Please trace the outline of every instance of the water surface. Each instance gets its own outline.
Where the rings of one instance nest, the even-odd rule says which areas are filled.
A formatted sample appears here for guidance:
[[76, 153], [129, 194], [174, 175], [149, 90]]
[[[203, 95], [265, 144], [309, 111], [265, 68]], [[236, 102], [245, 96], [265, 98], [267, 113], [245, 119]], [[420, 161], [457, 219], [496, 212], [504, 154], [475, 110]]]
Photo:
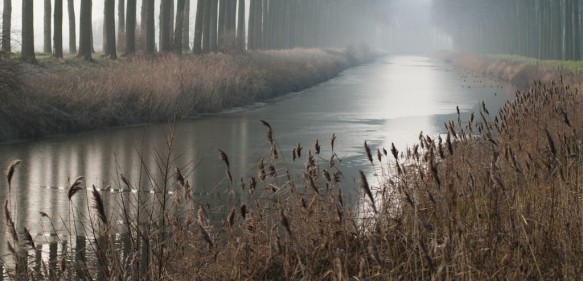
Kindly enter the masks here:
[[[273, 128], [275, 140], [280, 152], [278, 169], [281, 174], [288, 168], [293, 168], [291, 150], [299, 143], [304, 148], [303, 154], [312, 149], [317, 139], [322, 146], [323, 164], [331, 155], [329, 141], [332, 134], [336, 134], [335, 151], [341, 161], [336, 165], [344, 174], [343, 187], [347, 194], [357, 194], [358, 187], [354, 178], [359, 169], [372, 173], [364, 153], [363, 144], [365, 140], [375, 149], [379, 147], [390, 148], [392, 142], [401, 150], [416, 142], [421, 131], [426, 135], [433, 136], [444, 132], [444, 122], [456, 119], [456, 105], [467, 119], [468, 112], [477, 110], [483, 100], [493, 114], [513, 94], [514, 88], [486, 78], [461, 73], [430, 58], [392, 55], [345, 71], [336, 78], [307, 90], [243, 109], [234, 109], [224, 113], [185, 120], [176, 125], [174, 131], [169, 123], [100, 130], [83, 133], [32, 140], [13, 141], [0, 144], [0, 166], [5, 167], [14, 159], [23, 160], [13, 179], [12, 197], [17, 209], [13, 214], [19, 226], [26, 226], [40, 243], [53, 232], [44, 219], [42, 224], [39, 212], [44, 212], [53, 218], [68, 219], [70, 207], [67, 195], [69, 184], [78, 176], [85, 176], [85, 186], [103, 189], [110, 186], [114, 189], [125, 188], [119, 181], [122, 173], [132, 184], [146, 186], [160, 176], [159, 168], [168, 152], [168, 138], [173, 137], [169, 169], [180, 168], [193, 186], [193, 194], [197, 199], [204, 198], [214, 204], [222, 204], [227, 185], [223, 162], [218, 159], [217, 149], [222, 149], [229, 155], [233, 177], [237, 183], [239, 178], [254, 175], [260, 158], [270, 159], [270, 147], [266, 140], [266, 128], [258, 120], [267, 120]], [[72, 200], [79, 211], [84, 213], [90, 204], [83, 193]], [[6, 181], [0, 183], [0, 201], [4, 202], [7, 197]], [[68, 225], [56, 222], [57, 233], [66, 237]], [[0, 254], [7, 253], [6, 243], [0, 243]], [[1, 223], [0, 241], [7, 240]], [[239, 197], [248, 196], [235, 187]]]

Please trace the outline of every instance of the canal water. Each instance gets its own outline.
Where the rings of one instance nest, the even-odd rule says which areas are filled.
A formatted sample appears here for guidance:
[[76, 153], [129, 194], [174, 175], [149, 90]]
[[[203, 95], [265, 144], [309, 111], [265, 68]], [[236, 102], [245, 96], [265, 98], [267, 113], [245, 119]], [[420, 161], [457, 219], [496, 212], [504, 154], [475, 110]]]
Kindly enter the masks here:
[[[256, 175], [259, 162], [263, 159], [268, 163], [271, 152], [266, 135], [267, 129], [259, 120], [265, 120], [272, 126], [274, 140], [279, 150], [278, 173], [283, 174], [285, 170], [303, 166], [304, 160], [292, 161], [292, 150], [299, 145], [303, 148], [303, 157], [312, 149], [317, 139], [322, 148], [322, 158], [318, 160], [326, 163], [331, 155], [330, 137], [336, 135], [334, 150], [338, 158], [336, 167], [343, 173], [342, 186], [346, 194], [358, 194], [357, 170], [365, 170], [371, 177], [374, 172], [367, 160], [363, 146], [364, 140], [373, 148], [390, 148], [393, 142], [400, 151], [416, 142], [420, 132], [433, 137], [445, 131], [444, 122], [457, 119], [456, 106], [461, 110], [463, 120], [484, 101], [490, 112], [494, 113], [506, 101], [514, 96], [514, 89], [511, 85], [456, 70], [449, 65], [427, 57], [390, 55], [345, 71], [336, 78], [309, 89], [245, 108], [235, 108], [222, 113], [183, 120], [176, 124], [155, 124], [109, 129], [37, 139], [20, 140], [0, 143], [0, 166], [6, 168], [13, 159], [22, 160], [14, 175], [10, 195], [5, 180], [0, 181], [0, 202], [4, 203], [10, 196], [14, 219], [18, 227], [26, 226], [42, 249], [43, 258], [63, 247], [63, 243], [49, 243], [57, 237], [66, 240], [71, 231], [67, 222], [73, 211], [78, 217], [84, 217], [91, 204], [84, 190], [69, 203], [68, 188], [78, 176], [84, 176], [84, 188], [94, 186], [106, 192], [129, 188], [121, 181], [121, 174], [134, 186], [140, 186], [143, 192], [156, 191], [155, 184], [164, 173], [159, 171], [169, 159], [168, 170], [179, 168], [192, 185], [192, 197], [210, 204], [220, 204], [229, 185], [225, 175], [225, 166], [218, 156], [218, 149], [223, 150], [229, 157], [232, 175], [236, 186], [240, 178]], [[8, 240], [3, 222], [0, 228], [0, 241]], [[4, 257], [9, 252], [5, 242], [0, 244], [0, 254]], [[248, 196], [238, 188], [233, 188], [239, 199]], [[40, 212], [46, 213], [54, 221], [52, 226], [46, 218], [41, 218]], [[110, 204], [107, 208], [114, 209], [116, 204]]]

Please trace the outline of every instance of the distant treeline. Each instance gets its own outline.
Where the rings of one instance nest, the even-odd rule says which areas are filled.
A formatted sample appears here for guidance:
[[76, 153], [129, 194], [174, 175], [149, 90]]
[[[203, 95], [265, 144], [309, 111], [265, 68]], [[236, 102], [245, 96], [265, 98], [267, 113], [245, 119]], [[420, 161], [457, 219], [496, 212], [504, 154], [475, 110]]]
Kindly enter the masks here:
[[[381, 11], [387, 4], [375, 1], [331, 0], [176, 0], [167, 1], [143, 0], [104, 0], [103, 34], [93, 34], [92, 0], [81, 0], [79, 15], [79, 33], [77, 38], [74, 0], [69, 0], [44, 0], [44, 50], [58, 58], [63, 56], [62, 28], [64, 1], [67, 5], [70, 31], [69, 49], [71, 53], [77, 53], [79, 57], [90, 59], [94, 50], [93, 37], [103, 35], [103, 53], [110, 58], [116, 58], [119, 53], [132, 54], [139, 50], [146, 54], [153, 54], [157, 52], [174, 52], [179, 53], [190, 49], [197, 54], [217, 51], [228, 52], [250, 49], [281, 49], [297, 47], [344, 47], [369, 42], [374, 38], [380, 24], [386, 24]], [[42, 1], [22, 0], [22, 13], [21, 56], [26, 61], [35, 61], [34, 49], [33, 4], [42, 4]], [[7, 54], [12, 52], [11, 24], [12, 0], [3, 0], [2, 51]], [[195, 17], [190, 19], [190, 8], [196, 9]], [[194, 20], [194, 32], [188, 29]], [[159, 33], [156, 37], [156, 27], [159, 27]]]
[[435, 0], [433, 7], [433, 13], [434, 21], [451, 34], [456, 48], [460, 50], [487, 53], [500, 53], [513, 54], [545, 59], [580, 60], [582, 53], [581, 39], [582, 27], [582, 20], [580, 13], [582, 6], [579, 0], [498, 0], [494, 1], [472, 0]]

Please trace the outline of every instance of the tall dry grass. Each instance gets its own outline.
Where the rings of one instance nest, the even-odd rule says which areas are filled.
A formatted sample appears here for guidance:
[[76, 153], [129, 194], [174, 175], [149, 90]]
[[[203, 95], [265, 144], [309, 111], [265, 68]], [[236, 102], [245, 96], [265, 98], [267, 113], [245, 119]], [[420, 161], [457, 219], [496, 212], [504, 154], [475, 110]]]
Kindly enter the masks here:
[[[419, 135], [419, 144], [400, 152], [396, 147], [372, 147], [365, 142], [366, 157], [378, 176], [375, 180], [362, 173], [358, 183], [363, 192], [359, 198], [351, 198], [341, 192], [350, 184], [335, 167], [334, 135], [328, 144], [316, 142], [313, 147], [294, 147], [292, 161], [304, 161], [304, 167], [288, 170], [280, 155], [277, 138], [268, 122], [263, 121], [267, 134], [264, 157], [257, 166], [256, 176], [232, 175], [229, 155], [222, 150], [217, 152], [217, 160], [224, 164], [226, 174], [224, 203], [212, 206], [198, 198], [191, 198], [190, 185], [168, 156], [172, 148], [172, 135], [166, 147], [157, 152], [159, 170], [147, 172], [149, 186], [141, 186], [122, 176], [116, 189], [129, 189], [137, 192], [105, 193], [72, 183], [73, 196], [85, 196], [94, 203], [87, 233], [87, 252], [98, 259], [96, 263], [76, 263], [65, 259], [53, 272], [53, 279], [74, 279], [84, 275], [94, 278], [141, 280], [274, 280], [482, 280], [486, 279], [537, 280], [571, 280], [580, 278], [583, 266], [582, 192], [583, 168], [581, 130], [583, 115], [580, 110], [583, 100], [576, 89], [554, 83], [549, 85], [538, 84], [528, 91], [519, 93], [496, 114], [482, 104], [480, 111], [468, 115], [458, 114], [458, 118], [445, 124], [446, 133], [436, 137]], [[15, 226], [11, 242], [14, 246], [12, 276], [51, 278], [26, 257], [34, 247], [28, 244], [23, 226]], [[127, 251], [120, 251], [114, 240], [116, 233], [127, 233]], [[152, 196], [139, 195], [141, 189], [158, 191]], [[10, 203], [4, 217], [11, 230]], [[330, 155], [324, 155], [321, 146], [331, 146]], [[248, 194], [248, 201], [237, 197], [240, 193]], [[111, 222], [124, 222], [114, 227]]]
[[[102, 196], [98, 191], [84, 192], [93, 201], [95, 219], [89, 228], [94, 238], [90, 252], [98, 258], [97, 266], [89, 263], [82, 266], [66, 265], [53, 276], [75, 278], [81, 274], [109, 279], [154, 280], [398, 280], [482, 280], [486, 279], [539, 280], [578, 280], [582, 274], [583, 200], [580, 182], [583, 178], [581, 127], [583, 116], [580, 112], [582, 98], [574, 89], [558, 84], [538, 85], [527, 92], [520, 92], [496, 114], [490, 113], [484, 103], [479, 111], [446, 123], [447, 133], [434, 137], [419, 135], [419, 143], [403, 152], [394, 148], [372, 147], [365, 143], [366, 156], [379, 178], [374, 180], [361, 172], [359, 183], [362, 193], [356, 201], [342, 193], [343, 187], [350, 184], [335, 167], [334, 135], [328, 144], [317, 143], [311, 148], [294, 147], [292, 161], [305, 161], [305, 167], [289, 170], [279, 157], [277, 142], [270, 124], [263, 120], [267, 133], [265, 156], [257, 166], [257, 175], [234, 180], [228, 154], [219, 149], [217, 160], [224, 163], [226, 174], [224, 203], [213, 206], [190, 196], [190, 185], [169, 158], [159, 157], [159, 176], [152, 176], [152, 188], [159, 191], [154, 197], [132, 198], [132, 193]], [[112, 241], [114, 231], [128, 233], [129, 251], [121, 254]], [[31, 275], [35, 266], [16, 252], [14, 264], [21, 264], [10, 271], [14, 276], [25, 267]], [[143, 189], [122, 176], [120, 187], [138, 190]], [[103, 211], [103, 200], [116, 201], [119, 207]], [[118, 229], [108, 227], [108, 221], [124, 221]], [[321, 146], [331, 146], [331, 155], [322, 155]], [[249, 193], [249, 200], [241, 200], [234, 194]], [[172, 150], [170, 138], [166, 150]]]
[[230, 107], [248, 105], [268, 98], [313, 86], [335, 76], [344, 69], [372, 58], [370, 51], [353, 49], [341, 50], [295, 49], [278, 51], [262, 51], [232, 54], [215, 53], [202, 56], [184, 55], [168, 55], [156, 57], [134, 57], [115, 62], [97, 61], [93, 63], [81, 62], [74, 59], [61, 62], [46, 61], [39, 66], [23, 65], [25, 73], [21, 79], [24, 88], [10, 95], [5, 94], [0, 96], [3, 106], [0, 110], [0, 124], [7, 131], [13, 131], [12, 138], [68, 132], [75, 130], [127, 125], [139, 123], [167, 121], [203, 113], [217, 112]]

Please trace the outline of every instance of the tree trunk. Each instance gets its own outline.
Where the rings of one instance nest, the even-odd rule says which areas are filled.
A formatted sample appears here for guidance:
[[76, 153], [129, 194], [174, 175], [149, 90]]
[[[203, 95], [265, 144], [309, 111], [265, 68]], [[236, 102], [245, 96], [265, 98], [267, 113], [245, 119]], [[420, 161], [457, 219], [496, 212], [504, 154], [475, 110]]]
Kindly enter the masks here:
[[581, 33], [580, 35], [581, 30], [580, 27], [579, 0], [573, 0], [573, 6], [572, 10], [573, 16], [573, 44], [574, 42], [573, 51], [573, 59], [576, 60], [580, 60], [581, 58], [581, 41], [580, 43]]
[[68, 8], [69, 30], [69, 53], [77, 53], [77, 48], [76, 29], [75, 11], [74, 8], [74, 0], [68, 0]]
[[154, 8], [155, 10], [155, 5], [154, 0], [143, 0], [146, 4], [146, 8], [145, 12], [146, 16], [145, 25], [145, 54], [154, 54], [155, 50], [155, 13]]
[[225, 32], [226, 28], [226, 10], [227, 12], [226, 5], [227, 0], [220, 0], [219, 3], [219, 12], [218, 18], [219, 16], [218, 23], [218, 44], [220, 49], [223, 49], [224, 37]]
[[80, 7], [80, 20], [79, 24], [80, 26], [79, 51], [78, 56], [87, 60], [91, 60], [92, 46], [92, 0], [82, 0]]
[[54, 55], [55, 58], [62, 58], [63, 56], [62, 22], [63, 20], [63, 0], [55, 0], [54, 9], [54, 41], [53, 45], [55, 50]]
[[92, 25], [90, 36], [90, 40], [91, 44], [90, 42], [91, 51], [92, 53], [96, 53], [94, 46], [94, 40], [93, 31], [93, 27]]
[[236, 36], [236, 23], [237, 13], [237, 0], [228, 0], [226, 1], [230, 4], [226, 7], [228, 7], [227, 16], [227, 26], [228, 34], [229, 32], [234, 39]]
[[48, 54], [52, 53], [51, 34], [51, 15], [52, 9], [51, 4], [51, 0], [45, 0], [44, 3], [44, 45], [43, 51]]
[[2, 25], [2, 37], [1, 41], [2, 45], [2, 52], [7, 53], [11, 53], [11, 15], [12, 9], [11, 0], [4, 0]]
[[22, 48], [22, 59], [27, 62], [35, 62], [34, 43], [34, 23], [33, 10], [34, 12], [33, 4], [33, 0], [23, 0], [22, 7], [22, 38], [21, 42]]
[[119, 51], [125, 50], [126, 41], [125, 38], [126, 29], [125, 8], [125, 0], [118, 0], [118, 25], [117, 42], [117, 47]]
[[174, 2], [175, 1], [171, 0], [169, 6], [170, 4], [170, 11], [168, 19], [169, 29], [170, 46], [172, 49], [172, 44], [174, 36], [175, 13], [175, 9]]
[[136, 33], [136, 19], [137, 5], [136, 0], [127, 0], [127, 5], [126, 14], [127, 12], [126, 21], [126, 32], [125, 37], [126, 37], [125, 41], [126, 45], [126, 55], [131, 55], [135, 53]]
[[203, 33], [202, 35], [203, 39], [202, 52], [207, 54], [210, 50], [210, 42], [211, 20], [211, 9], [212, 4], [211, 0], [205, 0], [204, 9], [204, 18]]
[[147, 15], [147, 9], [149, 0], [141, 0], [142, 4], [141, 3], [140, 13], [141, 17], [140, 18], [139, 32], [137, 33], [136, 44], [136, 48], [138, 49], [145, 50], [146, 27]]
[[261, 19], [262, 17], [261, 30], [261, 49], [266, 49], [267, 45], [267, 41], [268, 25], [268, 5], [269, 1], [267, 0], [262, 0], [262, 12]]
[[218, 0], [211, 0], [211, 9], [210, 22], [211, 20], [210, 27], [210, 36], [209, 34], [210, 42], [210, 51], [215, 52], [216, 52], [218, 48], [217, 39], [217, 32], [218, 20], [217, 16], [218, 8]]
[[248, 23], [248, 41], [247, 45], [249, 50], [252, 50], [256, 48], [256, 35], [255, 37], [256, 29], [256, 24], [257, 0], [250, 0], [249, 16]]
[[190, 28], [189, 30], [190, 24], [190, 0], [185, 0], [185, 6], [183, 16], [182, 41], [182, 49], [187, 50], [189, 50], [190, 38]]
[[178, 0], [176, 10], [177, 11], [176, 18], [176, 22], [174, 36], [174, 44], [173, 48], [174, 50], [177, 54], [181, 54], [182, 52], [182, 45], [183, 41], [182, 38], [183, 32], [183, 27], [185, 12], [185, 0]]
[[255, 38], [256, 36], [255, 43], [255, 48], [258, 49], [262, 47], [262, 40], [263, 42], [262, 35], [262, 19], [263, 1], [261, 0], [256, 0], [257, 4], [256, 3], [256, 8], [255, 27], [256, 25], [255, 32]]
[[237, 34], [238, 48], [241, 50], [245, 50], [246, 37], [245, 30], [245, 10], [246, 12], [245, 5], [245, 0], [239, 0], [238, 11], [238, 15]]
[[111, 59], [117, 59], [116, 46], [115, 23], [115, 0], [104, 0], [104, 11], [103, 34], [103, 54]]
[[194, 39], [193, 48], [193, 53], [198, 54], [200, 54], [202, 49], [202, 35], [203, 31], [204, 15], [204, 9], [206, 0], [197, 0], [197, 7], [195, 23]]
[[159, 20], [160, 20], [159, 24], [160, 28], [159, 43], [161, 53], [162, 52], [167, 52], [171, 51], [171, 35], [170, 31], [171, 27], [169, 23], [171, 11], [170, 6], [170, 1], [161, 1], [160, 8], [160, 16]]

